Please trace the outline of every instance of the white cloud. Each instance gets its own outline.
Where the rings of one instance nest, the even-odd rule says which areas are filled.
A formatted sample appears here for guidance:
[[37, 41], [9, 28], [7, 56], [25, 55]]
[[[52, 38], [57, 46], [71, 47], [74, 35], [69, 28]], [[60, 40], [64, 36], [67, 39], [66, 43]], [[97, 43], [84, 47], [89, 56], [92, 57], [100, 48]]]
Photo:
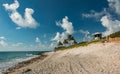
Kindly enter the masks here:
[[[103, 16], [100, 20], [102, 24], [106, 29], [106, 31], [102, 33], [105, 35], [108, 35], [117, 31], [120, 31], [120, 20], [116, 18], [112, 16], [113, 15], [109, 13], [109, 12], [108, 10], [109, 15], [107, 15]], [[120, 0], [106, 0], [108, 1], [109, 9], [110, 10], [112, 10], [112, 13], [116, 13], [117, 17], [118, 16], [120, 15]], [[114, 18], [114, 20], [112, 19]]]
[[15, 47], [18, 46], [23, 45], [23, 43], [19, 43], [21, 42], [13, 44], [11, 45]]
[[6, 9], [7, 10], [12, 11], [16, 11], [17, 8], [19, 8], [19, 2], [16, 0], [14, 0], [14, 3], [9, 5], [10, 4], [3, 4], [3, 5]]
[[59, 40], [60, 42], [60, 33], [58, 32], [57, 31], [56, 36], [51, 40], [54, 40], [58, 42]]
[[54, 49], [54, 48], [50, 43], [50, 46], [47, 42], [47, 44], [43, 43], [39, 43], [41, 42], [38, 43], [34, 45], [27, 46], [27, 48], [31, 49], [32, 51], [33, 49], [37, 51], [39, 50], [46, 51], [50, 50], [49, 51]]
[[57, 43], [56, 42], [52, 42], [49, 47], [49, 49], [53, 50], [56, 46], [57, 48]]
[[120, 30], [120, 21], [119, 20], [115, 20], [113, 21], [112, 19], [107, 16], [103, 16], [101, 19], [102, 25], [106, 28], [106, 32], [105, 30], [104, 35], [108, 35], [112, 33]]
[[3, 36], [1, 36], [0, 39], [0, 46], [1, 46], [5, 47], [7, 44], [5, 41], [6, 38]]
[[65, 18], [62, 19], [62, 21], [56, 22], [56, 25], [62, 27], [65, 31], [60, 34], [61, 33], [57, 32], [56, 35], [52, 40], [54, 40], [58, 42], [59, 41], [63, 42], [63, 40], [67, 38], [68, 35], [72, 35], [74, 33], [74, 29], [72, 24], [73, 23], [68, 21], [68, 17], [66, 15]]
[[50, 48], [52, 48], [56, 47], [56, 43], [51, 43], [50, 46]]
[[65, 31], [65, 32], [69, 34], [73, 34], [74, 32], [73, 26], [71, 21], [70, 23], [68, 20], [68, 17], [66, 15], [65, 18], [62, 19], [62, 22], [58, 21], [60, 22], [56, 22], [56, 25], [62, 27]]
[[4, 40], [0, 40], [0, 46], [1, 46], [5, 47], [7, 44]]
[[1, 36], [0, 39], [0, 51], [40, 51], [38, 50], [44, 51], [53, 50], [54, 48], [53, 44], [48, 45], [48, 42], [47, 44], [43, 43], [41, 43], [39, 38], [37, 36], [36, 39], [37, 44], [29, 44], [31, 45], [24, 43], [20, 42], [14, 43], [6, 41], [6, 38], [3, 36]]
[[90, 34], [90, 32], [86, 30], [87, 31], [83, 30], [79, 30], [80, 33], [86, 34]]
[[34, 45], [33, 48], [36, 50], [44, 50], [48, 48], [43, 44], [36, 44], [38, 45]]
[[67, 38], [68, 34], [66, 32], [62, 32], [61, 34], [58, 32], [57, 31], [56, 36], [51, 40], [55, 41], [59, 42], [59, 41], [63, 42], [63, 40]]
[[114, 10], [112, 11], [116, 11], [114, 12], [120, 15], [120, 0], [106, 0], [109, 2], [109, 7], [112, 9]]
[[36, 37], [35, 40], [36, 43], [40, 43], [40, 41], [39, 37]]
[[106, 9], [102, 9], [104, 10], [100, 12], [97, 12], [93, 10], [90, 11], [90, 13], [84, 13], [83, 12], [82, 17], [89, 18], [93, 18], [98, 19], [102, 17], [103, 15], [107, 14]]
[[1, 35], [0, 40], [5, 40], [6, 39], [3, 35], [2, 37]]
[[106, 28], [106, 32], [105, 30], [103, 33], [105, 36], [111, 34], [112, 33], [120, 30], [120, 20], [114, 16], [115, 14], [118, 18], [120, 15], [120, 0], [107, 0], [108, 2], [108, 6], [110, 7], [107, 8], [103, 8], [105, 9], [100, 12], [95, 12], [95, 11], [89, 14], [82, 14], [82, 16], [89, 18], [90, 17], [91, 19], [91, 17], [95, 18], [99, 16], [101, 16], [99, 19], [100, 23], [101, 21], [102, 26]]
[[61, 42], [63, 42], [63, 40], [67, 38], [68, 34], [65, 32], [64, 31], [61, 35]]
[[16, 10], [18, 9], [20, 5], [18, 1], [16, 0], [15, 0], [13, 4], [3, 4], [3, 5], [8, 12], [10, 12], [9, 18], [10, 17], [12, 21], [20, 27], [26, 28], [27, 27], [31, 28], [35, 28], [39, 25], [38, 24], [34, 18], [33, 19], [32, 15], [34, 12], [34, 10], [30, 8], [25, 8], [25, 10], [24, 17], [20, 16], [22, 15]]
[[89, 36], [90, 32], [86, 30], [87, 31], [83, 30], [79, 30], [79, 32], [85, 35], [83, 39], [83, 41], [88, 41], [92, 38], [91, 37], [90, 34]]
[[22, 28], [20, 27], [16, 27], [16, 30], [20, 30]]

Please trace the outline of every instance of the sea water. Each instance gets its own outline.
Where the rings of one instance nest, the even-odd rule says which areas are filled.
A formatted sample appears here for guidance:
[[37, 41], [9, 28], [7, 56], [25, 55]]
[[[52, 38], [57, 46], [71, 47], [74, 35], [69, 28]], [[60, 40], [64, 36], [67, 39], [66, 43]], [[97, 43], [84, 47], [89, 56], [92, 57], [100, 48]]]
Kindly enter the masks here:
[[14, 52], [0, 52], [0, 74], [1, 74], [1, 72], [6, 70], [11, 67], [19, 63], [20, 62], [27, 60], [28, 60], [37, 56], [38, 56], [38, 52], [39, 54], [45, 52], [43, 51], [16, 51]]

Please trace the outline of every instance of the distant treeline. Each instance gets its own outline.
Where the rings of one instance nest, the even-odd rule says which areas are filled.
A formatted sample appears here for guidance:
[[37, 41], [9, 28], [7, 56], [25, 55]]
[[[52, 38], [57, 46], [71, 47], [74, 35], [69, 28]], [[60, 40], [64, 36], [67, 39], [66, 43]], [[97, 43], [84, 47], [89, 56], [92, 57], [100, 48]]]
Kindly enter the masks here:
[[120, 31], [110, 34], [110, 36], [111, 38], [120, 37]]

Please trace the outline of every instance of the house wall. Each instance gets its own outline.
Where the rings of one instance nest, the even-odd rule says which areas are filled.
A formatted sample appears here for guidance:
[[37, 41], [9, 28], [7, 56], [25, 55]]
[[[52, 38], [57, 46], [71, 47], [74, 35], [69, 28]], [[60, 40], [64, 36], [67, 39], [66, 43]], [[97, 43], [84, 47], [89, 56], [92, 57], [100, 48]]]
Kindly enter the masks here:
[[102, 34], [95, 34], [94, 37], [95, 40], [100, 40], [102, 38]]
[[120, 42], [120, 37], [115, 37], [117, 38], [109, 38], [109, 42]]

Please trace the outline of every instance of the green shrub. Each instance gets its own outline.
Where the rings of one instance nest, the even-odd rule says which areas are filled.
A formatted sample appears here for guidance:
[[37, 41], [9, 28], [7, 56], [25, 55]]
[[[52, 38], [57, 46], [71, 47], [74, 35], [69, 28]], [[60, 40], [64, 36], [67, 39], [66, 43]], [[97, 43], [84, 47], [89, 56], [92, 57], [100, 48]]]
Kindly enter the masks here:
[[110, 36], [111, 38], [120, 37], [120, 31], [110, 34]]

